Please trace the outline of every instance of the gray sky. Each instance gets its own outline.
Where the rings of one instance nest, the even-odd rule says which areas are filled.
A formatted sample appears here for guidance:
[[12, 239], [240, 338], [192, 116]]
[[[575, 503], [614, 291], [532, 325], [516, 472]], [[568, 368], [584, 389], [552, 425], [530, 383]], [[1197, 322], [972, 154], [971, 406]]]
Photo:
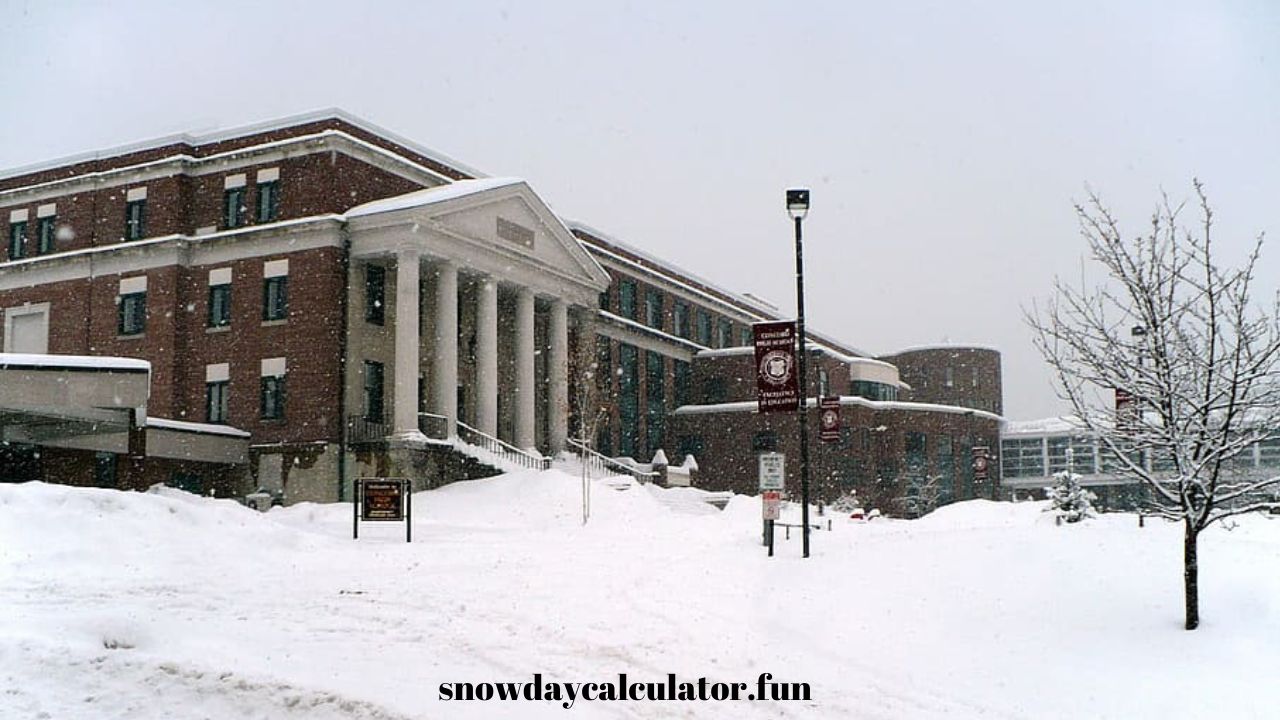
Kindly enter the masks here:
[[[1062, 411], [1019, 309], [1047, 295], [1054, 274], [1078, 274], [1082, 245], [1070, 206], [1089, 185], [1101, 193], [1137, 234], [1162, 188], [1181, 199], [1195, 175], [1207, 182], [1226, 250], [1238, 251], [1256, 232], [1280, 230], [1280, 8], [1273, 2], [920, 2], [435, 2], [365, 3], [163, 2], [59, 3], [0, 0], [6, 59], [0, 65], [0, 166], [5, 168], [181, 131], [202, 132], [336, 105], [491, 174], [524, 176], [553, 207], [734, 290], [752, 292], [794, 308], [793, 248], [782, 192], [793, 183], [812, 187], [814, 207], [805, 225], [809, 324], [873, 353], [942, 342], [994, 345], [1004, 354], [1006, 415], [1020, 420]], [[1280, 276], [1280, 247], [1273, 246], [1263, 261], [1270, 288]]]

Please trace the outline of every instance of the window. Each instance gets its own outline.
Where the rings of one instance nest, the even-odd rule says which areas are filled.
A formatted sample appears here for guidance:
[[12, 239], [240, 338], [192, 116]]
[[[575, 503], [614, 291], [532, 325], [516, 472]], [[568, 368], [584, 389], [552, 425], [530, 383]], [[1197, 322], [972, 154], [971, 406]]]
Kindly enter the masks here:
[[638, 450], [638, 413], [639, 409], [638, 376], [638, 351], [636, 347], [622, 342], [619, 346], [619, 373], [618, 410], [621, 425], [620, 429], [619, 448], [620, 455], [634, 458]]
[[875, 401], [892, 401], [897, 399], [897, 389], [894, 385], [863, 380], [852, 380], [850, 386], [850, 391], [852, 395]]
[[9, 260], [19, 259], [25, 256], [25, 242], [27, 222], [25, 221], [11, 222], [9, 227], [8, 246]]
[[55, 236], [56, 216], [45, 216], [38, 219], [37, 240], [37, 252], [41, 254], [45, 254], [53, 252], [55, 248]]
[[636, 285], [634, 281], [630, 280], [621, 280], [619, 284], [619, 314], [623, 317], [630, 319], [635, 320], [637, 316], [636, 297]]
[[599, 306], [601, 310], [609, 311], [611, 308], [611, 298], [610, 291], [607, 289], [599, 293]]
[[288, 318], [288, 295], [287, 291], [288, 269], [288, 259], [264, 262], [263, 321], [283, 320]]
[[709, 313], [704, 310], [698, 309], [696, 312], [696, 342], [707, 347], [711, 347], [712, 335], [712, 319]]
[[908, 477], [913, 478], [923, 478], [927, 471], [927, 458], [926, 454], [927, 444], [926, 434], [918, 432], [907, 432], [905, 438], [905, 454]]
[[954, 386], [954, 370], [951, 366], [947, 366], [944, 370], [944, 387], [951, 388]]
[[1046, 477], [1044, 461], [1044, 440], [1040, 438], [1006, 438], [1001, 441], [1001, 459], [1002, 463], [1001, 474], [1003, 478], [1034, 477]]
[[235, 228], [244, 225], [244, 196], [245, 190], [243, 186], [227, 188], [224, 192], [223, 213], [223, 223], [225, 228]]
[[979, 372], [977, 366], [971, 366], [971, 386], [975, 388], [979, 387]]
[[645, 324], [653, 328], [661, 330], [663, 326], [663, 298], [661, 292], [651, 288], [646, 291], [645, 312]]
[[382, 363], [371, 361], [364, 361], [364, 383], [363, 394], [365, 419], [374, 422], [383, 422], [385, 409], [384, 400], [384, 367]]
[[719, 322], [717, 328], [716, 347], [721, 348], [732, 347], [732, 332], [733, 326], [730, 320], [722, 318]]
[[140, 240], [145, 234], [146, 212], [146, 202], [145, 197], [127, 202], [125, 213], [125, 240]]
[[650, 458], [663, 446], [665, 438], [665, 380], [666, 376], [664, 357], [657, 352], [647, 351], [645, 360], [646, 366], [646, 413], [648, 454]]
[[213, 328], [230, 326], [231, 284], [218, 284], [209, 286], [208, 327]]
[[118, 318], [118, 334], [122, 336], [138, 335], [145, 332], [146, 308], [146, 295], [145, 291], [123, 294], [119, 297]]
[[829, 377], [827, 370], [824, 368], [819, 368], [818, 371], [819, 386], [818, 393], [820, 397], [824, 397], [828, 396], [830, 392]]
[[280, 419], [284, 417], [285, 390], [285, 375], [274, 375], [261, 377], [261, 419]]
[[688, 404], [689, 400], [690, 376], [690, 364], [686, 361], [675, 359], [673, 363], [674, 389], [674, 406], [679, 407]]
[[383, 326], [385, 321], [385, 268], [375, 265], [367, 265], [365, 269], [365, 320], [372, 324]]
[[229, 409], [229, 381], [206, 382], [206, 421], [210, 423], [224, 424], [228, 421]]
[[225, 363], [206, 365], [206, 421], [212, 423], [227, 423], [229, 418], [229, 364]]
[[691, 338], [690, 327], [689, 308], [686, 303], [679, 301], [675, 301], [673, 308], [673, 333], [679, 337], [687, 339]]
[[279, 196], [279, 181], [262, 182], [260, 173], [257, 188], [257, 222], [271, 222], [277, 220], [278, 216]]
[[739, 347], [750, 347], [754, 345], [753, 338], [753, 334], [751, 326], [747, 325], [740, 328], [740, 336]]

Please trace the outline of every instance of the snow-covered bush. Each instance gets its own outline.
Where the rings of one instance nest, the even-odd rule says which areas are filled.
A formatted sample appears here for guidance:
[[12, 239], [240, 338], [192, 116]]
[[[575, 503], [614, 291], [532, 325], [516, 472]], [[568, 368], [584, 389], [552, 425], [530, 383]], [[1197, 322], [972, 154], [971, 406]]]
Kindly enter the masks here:
[[1054, 511], [1058, 522], [1074, 523], [1095, 515], [1091, 502], [1096, 499], [1096, 495], [1080, 484], [1081, 475], [1065, 470], [1054, 474], [1055, 484], [1044, 489], [1051, 505], [1045, 511]]

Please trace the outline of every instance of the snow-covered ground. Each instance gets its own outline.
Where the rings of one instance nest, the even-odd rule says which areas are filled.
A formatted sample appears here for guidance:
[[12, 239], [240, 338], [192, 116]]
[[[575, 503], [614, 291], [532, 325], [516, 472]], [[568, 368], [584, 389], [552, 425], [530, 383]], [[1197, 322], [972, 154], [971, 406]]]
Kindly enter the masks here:
[[[507, 475], [415, 495], [413, 544], [398, 524], [367, 524], [353, 542], [350, 505], [303, 505], [259, 514], [234, 504], [161, 489], [145, 494], [33, 484], [0, 486], [0, 718], [393, 718], [582, 717], [1131, 718], [1276, 717], [1280, 703], [1280, 519], [1246, 517], [1234, 531], [1213, 529], [1202, 540], [1203, 628], [1190, 634], [1181, 629], [1179, 528], [1154, 521], [1140, 529], [1129, 515], [1056, 528], [1038, 504], [962, 503], [915, 521], [837, 522], [813, 537], [813, 558], [802, 561], [796, 533], [769, 559], [759, 543], [759, 500], [737, 496], [722, 513], [698, 503], [695, 491], [595, 485], [591, 523], [581, 526], [579, 479], [555, 471]], [[438, 696], [440, 683], [513, 681], [610, 682], [621, 672], [638, 681], [707, 679], [754, 684], [760, 673], [812, 686], [810, 702], [578, 702], [568, 710], [553, 702], [444, 702]]]

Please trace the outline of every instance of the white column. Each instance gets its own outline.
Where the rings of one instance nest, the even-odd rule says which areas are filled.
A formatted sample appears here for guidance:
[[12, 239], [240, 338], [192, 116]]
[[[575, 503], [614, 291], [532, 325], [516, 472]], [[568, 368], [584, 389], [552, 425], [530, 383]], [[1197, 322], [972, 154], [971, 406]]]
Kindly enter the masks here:
[[476, 327], [476, 416], [477, 430], [497, 438], [498, 415], [497, 410], [498, 382], [497, 281], [490, 276], [481, 279], [477, 286]]
[[564, 450], [568, 429], [568, 312], [566, 303], [560, 299], [556, 299], [551, 303], [549, 323], [548, 394], [549, 443], [551, 454], [557, 454]]
[[397, 253], [395, 327], [394, 413], [393, 428], [395, 436], [411, 435], [418, 432], [419, 318], [420, 306], [419, 286], [420, 276], [420, 255], [416, 249], [403, 249]]
[[445, 261], [436, 265], [435, 328], [432, 369], [433, 399], [432, 413], [446, 417], [446, 436], [451, 437], [456, 436], [457, 406], [458, 326], [457, 322], [458, 304], [457, 266], [451, 262]]
[[515, 328], [516, 332], [515, 353], [516, 385], [514, 446], [524, 449], [535, 448], [535, 351], [534, 296], [529, 288], [521, 287], [517, 293]]

